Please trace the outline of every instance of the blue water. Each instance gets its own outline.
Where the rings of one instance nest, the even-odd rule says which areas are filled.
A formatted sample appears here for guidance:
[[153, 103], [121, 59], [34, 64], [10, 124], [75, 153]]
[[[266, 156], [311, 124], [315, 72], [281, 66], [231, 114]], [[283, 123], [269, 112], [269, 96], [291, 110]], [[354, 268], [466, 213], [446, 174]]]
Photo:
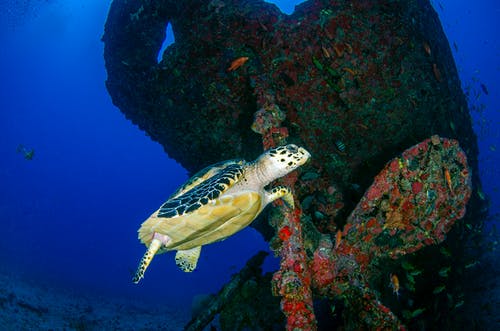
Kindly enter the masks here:
[[[130, 279], [145, 248], [137, 239], [136, 231], [143, 220], [161, 204], [187, 177], [186, 171], [164, 153], [162, 148], [126, 119], [112, 103], [103, 83], [106, 79], [101, 38], [110, 0], [1, 1], [3, 12], [0, 16], [0, 181], [0, 270], [23, 278], [89, 292], [168, 302], [173, 300], [189, 309], [192, 296], [199, 293], [216, 292], [256, 251], [268, 248], [258, 232], [249, 228], [222, 242], [204, 247], [197, 271], [190, 274], [183, 273], [176, 267], [172, 253], [156, 257], [140, 285], [133, 285]], [[500, 52], [499, 23], [500, 5], [498, 1], [447, 1], [434, 2], [450, 42], [458, 46], [453, 51], [464, 88], [469, 89], [475, 128], [479, 138], [481, 175], [484, 185], [483, 190], [491, 199], [491, 213], [499, 213], [500, 109]], [[27, 160], [15, 151], [19, 144], [35, 150], [33, 160]], [[284, 11], [290, 13], [297, 1], [275, 1]], [[277, 264], [271, 257], [266, 263], [268, 270]], [[485, 94], [480, 84], [484, 84], [490, 94]]]

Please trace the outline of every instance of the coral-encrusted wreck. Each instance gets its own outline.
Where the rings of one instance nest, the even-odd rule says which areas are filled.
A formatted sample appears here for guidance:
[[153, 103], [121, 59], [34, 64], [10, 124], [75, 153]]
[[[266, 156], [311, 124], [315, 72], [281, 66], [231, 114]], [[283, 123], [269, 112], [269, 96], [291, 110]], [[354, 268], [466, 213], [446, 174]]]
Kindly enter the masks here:
[[[370, 0], [307, 1], [297, 6], [293, 15], [285, 15], [274, 5], [258, 0], [113, 0], [103, 36], [108, 77], [106, 84], [113, 101], [127, 117], [165, 148], [166, 152], [191, 172], [211, 163], [236, 157], [252, 158], [264, 148], [287, 142], [305, 146], [313, 154], [312, 162], [300, 173], [286, 178], [287, 185], [294, 186], [298, 209], [284, 214], [274, 209], [254, 224], [282, 259], [281, 268], [273, 277], [273, 292], [282, 297], [281, 309], [286, 315], [288, 329], [316, 329], [316, 319], [313, 307], [316, 298], [325, 298], [343, 307], [337, 310], [348, 328], [403, 328], [403, 324], [419, 326], [435, 323], [431, 309], [440, 308], [442, 323], [459, 323], [454, 310], [462, 307], [463, 295], [453, 290], [454, 283], [445, 278], [439, 283], [418, 281], [419, 275], [432, 276], [450, 254], [462, 254], [468, 235], [461, 224], [448, 234], [455, 220], [464, 216], [466, 203], [471, 196], [465, 223], [472, 228], [478, 224], [482, 201], [474, 191], [478, 186], [477, 146], [467, 107], [449, 47], [436, 14], [427, 0], [412, 1]], [[168, 22], [172, 25], [175, 40], [157, 60]], [[387, 284], [392, 279], [394, 291], [399, 293], [399, 278], [407, 294], [395, 305]], [[426, 263], [431, 255], [437, 257], [434, 264]], [[449, 234], [446, 246], [437, 246]]]

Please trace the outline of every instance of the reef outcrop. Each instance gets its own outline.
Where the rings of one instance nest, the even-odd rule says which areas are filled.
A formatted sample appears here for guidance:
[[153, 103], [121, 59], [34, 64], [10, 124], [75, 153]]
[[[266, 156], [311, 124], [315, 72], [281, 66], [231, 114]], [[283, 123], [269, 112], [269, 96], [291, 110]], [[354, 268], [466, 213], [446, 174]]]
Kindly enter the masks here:
[[[285, 141], [306, 147], [313, 157], [307, 168], [285, 180], [294, 188], [299, 210], [279, 216], [272, 210], [266, 222], [255, 222], [258, 229], [282, 257], [282, 267], [273, 279], [273, 291], [283, 297], [281, 305], [290, 329], [295, 325], [316, 327], [312, 304], [315, 296], [346, 302], [344, 323], [355, 330], [354, 320], [347, 317], [363, 312], [366, 327], [399, 327], [401, 316], [407, 324], [433, 304], [423, 296], [430, 291], [450, 295], [455, 303], [451, 306], [436, 297], [437, 307], [447, 305], [448, 312], [460, 307], [461, 297], [448, 288], [426, 286], [419, 298], [412, 290], [399, 306], [421, 303], [424, 308], [385, 306], [391, 299], [383, 294], [391, 275], [405, 263], [405, 289], [419, 286], [414, 277], [439, 265], [425, 265], [425, 255], [437, 252], [421, 248], [442, 242], [455, 220], [463, 216], [466, 202], [470, 199], [466, 224], [472, 228], [478, 227], [485, 202], [477, 192], [479, 185], [476, 138], [451, 52], [437, 16], [428, 1], [308, 0], [297, 6], [293, 14], [285, 15], [274, 5], [258, 0], [156, 0], [113, 0], [103, 36], [107, 78], [106, 85], [114, 103], [129, 119], [162, 145], [167, 153], [191, 172], [218, 161], [238, 157], [252, 159], [262, 150]], [[443, 249], [442, 258], [455, 253], [460, 256], [471, 233], [461, 224], [451, 236], [453, 242]], [[171, 24], [176, 39], [157, 60], [167, 24]], [[290, 255], [300, 262], [291, 264]], [[419, 259], [407, 258], [417, 252]], [[413, 145], [398, 158], [394, 157]]]
[[[292, 140], [313, 149], [318, 170], [334, 178], [366, 186], [384, 163], [404, 147], [410, 146], [434, 134], [450, 137], [457, 137], [469, 156], [469, 161], [474, 168], [477, 148], [470, 122], [467, 104], [462, 92], [450, 49], [435, 12], [427, 1], [307, 1], [298, 6], [292, 16], [285, 15], [274, 5], [258, 0], [166, 1], [114, 0], [111, 6], [103, 37], [108, 78], [106, 84], [114, 103], [133, 122], [164, 147], [167, 153], [190, 171], [235, 156], [251, 159], [261, 151], [260, 137], [251, 130], [254, 114], [259, 109], [276, 105], [284, 112]], [[168, 22], [172, 25], [176, 41], [164, 51], [161, 62], [157, 62]], [[227, 71], [233, 60], [244, 56], [250, 59], [237, 70]]]

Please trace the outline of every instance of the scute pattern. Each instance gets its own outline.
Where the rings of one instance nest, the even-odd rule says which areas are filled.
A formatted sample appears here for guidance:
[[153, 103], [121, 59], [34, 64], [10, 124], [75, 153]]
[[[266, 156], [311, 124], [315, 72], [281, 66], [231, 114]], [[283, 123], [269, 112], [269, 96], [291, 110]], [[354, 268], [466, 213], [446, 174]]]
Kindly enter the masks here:
[[207, 179], [198, 183], [185, 192], [170, 199], [161, 206], [158, 213], [158, 217], [171, 218], [195, 211], [210, 201], [215, 199], [229, 187], [239, 180], [243, 172], [243, 164], [240, 162], [231, 162]]
[[204, 168], [196, 173], [185, 183], [169, 197], [169, 200], [180, 196], [184, 194], [188, 191], [202, 182], [210, 178], [216, 174], [224, 170], [228, 166], [233, 164], [237, 164], [242, 165], [246, 162], [242, 159], [231, 159], [233, 160], [222, 161], [212, 165]]

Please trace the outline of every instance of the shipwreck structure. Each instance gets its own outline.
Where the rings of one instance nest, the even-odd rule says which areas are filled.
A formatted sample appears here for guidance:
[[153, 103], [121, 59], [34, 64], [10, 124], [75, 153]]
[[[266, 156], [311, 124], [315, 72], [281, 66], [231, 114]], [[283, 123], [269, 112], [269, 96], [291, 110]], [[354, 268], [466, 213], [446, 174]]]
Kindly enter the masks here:
[[[294, 187], [298, 210], [284, 212], [274, 209], [254, 224], [282, 259], [281, 268], [271, 279], [259, 276], [254, 286], [269, 286], [282, 300], [274, 309], [284, 312], [287, 329], [314, 330], [322, 323], [315, 313], [315, 305], [337, 306], [338, 321], [351, 329], [420, 327], [436, 321], [432, 309], [440, 308], [442, 324], [464, 323], [456, 310], [463, 309], [463, 295], [442, 269], [451, 254], [463, 255], [464, 245], [480, 226], [484, 203], [477, 191], [480, 186], [477, 161], [478, 149], [467, 106], [450, 49], [435, 12], [428, 1], [358, 0], [309, 0], [297, 6], [293, 14], [285, 15], [274, 5], [258, 0], [113, 0], [104, 33], [107, 87], [115, 105], [190, 172], [218, 161], [238, 157], [251, 159], [264, 149], [287, 142], [305, 146], [313, 156], [309, 166], [283, 181]], [[156, 61], [164, 39], [167, 24], [171, 24], [176, 39]], [[404, 287], [407, 294], [397, 306], [387, 285], [390, 279], [395, 293]], [[214, 310], [229, 318], [231, 306], [218, 301]], [[445, 274], [439, 283], [418, 280], [436, 273]], [[464, 270], [465, 261], [457, 261], [451, 268], [456, 271]], [[231, 328], [250, 326], [228, 322]], [[441, 256], [429, 264], [427, 256]]]

